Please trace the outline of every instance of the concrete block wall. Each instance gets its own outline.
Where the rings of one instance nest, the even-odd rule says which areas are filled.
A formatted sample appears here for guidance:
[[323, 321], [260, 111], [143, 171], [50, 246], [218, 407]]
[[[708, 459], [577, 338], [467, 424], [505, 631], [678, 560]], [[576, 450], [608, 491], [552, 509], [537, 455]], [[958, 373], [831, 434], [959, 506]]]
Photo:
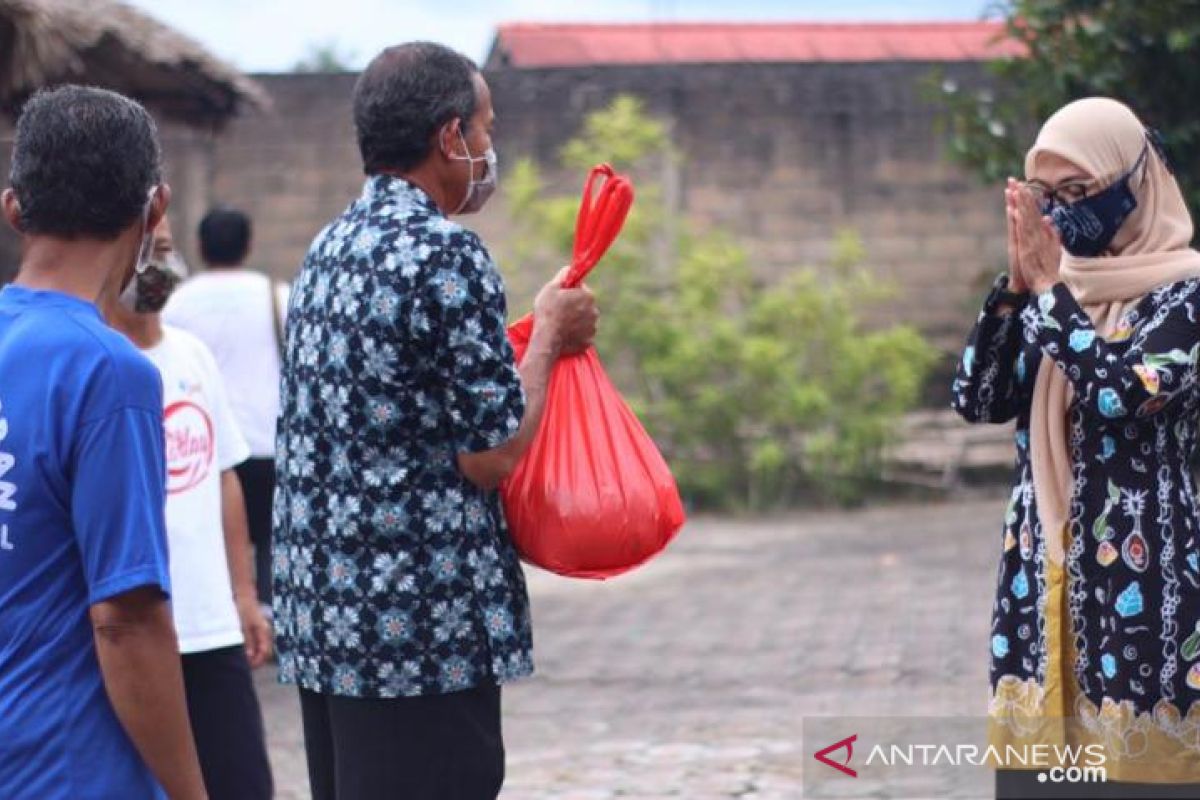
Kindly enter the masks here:
[[[193, 233], [209, 204], [210, 190], [210, 176], [214, 159], [214, 149], [217, 139], [213, 132], [189, 127], [175, 123], [159, 121], [159, 135], [163, 150], [164, 178], [172, 186], [172, 199], [170, 211], [172, 227], [177, 241], [190, 265], [198, 265]], [[8, 281], [15, 275], [19, 259], [19, 239], [6, 223], [0, 221], [0, 284]], [[0, 185], [7, 187], [8, 183], [13, 135], [13, 127], [7, 119], [0, 119]]]
[[[677, 210], [700, 227], [722, 227], [745, 243], [764, 281], [827, 258], [837, 231], [850, 227], [862, 236], [870, 269], [900, 290], [880, 319], [913, 321], [949, 354], [958, 348], [973, 316], [984, 274], [1004, 268], [1003, 220], [999, 188], [985, 187], [946, 159], [946, 137], [926, 89], [933, 65], [918, 63], [871, 64], [691, 65], [522, 70], [505, 68], [487, 72], [499, 120], [497, 144], [503, 170], [521, 156], [531, 156], [545, 168], [553, 189], [575, 193], [582, 177], [556, 168], [560, 147], [580, 129], [584, 116], [623, 92], [642, 96], [651, 112], [668, 121], [682, 158], [673, 175]], [[256, 75], [273, 99], [273, 109], [236, 119], [221, 134], [163, 126], [168, 175], [175, 191], [174, 230], [190, 262], [197, 268], [194, 230], [206, 207], [221, 202], [250, 212], [256, 229], [252, 264], [286, 280], [296, 272], [314, 235], [360, 191], [363, 179], [351, 120], [351, 95], [356, 75]], [[501, 193], [483, 214], [469, 221], [501, 255], [512, 226]], [[986, 80], [981, 65], [965, 63], [939, 67], [963, 86]], [[523, 296], [545, 276], [524, 274], [522, 264], [500, 263]], [[7, 172], [6, 132], [0, 129], [0, 167]], [[0, 236], [0, 261], [13, 245]]]
[[[622, 92], [642, 96], [653, 113], [668, 120], [681, 153], [679, 210], [700, 227], [721, 227], [744, 241], [765, 279], [828, 257], [835, 234], [844, 227], [857, 231], [864, 243], [869, 267], [900, 290], [884, 317], [915, 322], [946, 352], [957, 349], [972, 317], [983, 274], [1004, 268], [1003, 216], [999, 189], [985, 187], [946, 159], [946, 136], [927, 89], [933, 65], [913, 63], [867, 64], [709, 65], [528, 70], [500, 69], [487, 74], [501, 121], [499, 147], [503, 161], [527, 154], [546, 166], [554, 164], [562, 144], [578, 130], [582, 117]], [[978, 64], [951, 64], [939, 68], [962, 85], [986, 80]], [[503, 225], [495, 225], [492, 239], [503, 240]], [[555, 185], [578, 182], [559, 175]]]
[[245, 116], [234, 121], [221, 137], [213, 160], [210, 184], [210, 203], [233, 205], [250, 213], [254, 224], [253, 264], [285, 280], [291, 277], [299, 267], [313, 237], [360, 192], [363, 179], [351, 118], [351, 96], [355, 74], [257, 76], [269, 91], [274, 105], [270, 111]]

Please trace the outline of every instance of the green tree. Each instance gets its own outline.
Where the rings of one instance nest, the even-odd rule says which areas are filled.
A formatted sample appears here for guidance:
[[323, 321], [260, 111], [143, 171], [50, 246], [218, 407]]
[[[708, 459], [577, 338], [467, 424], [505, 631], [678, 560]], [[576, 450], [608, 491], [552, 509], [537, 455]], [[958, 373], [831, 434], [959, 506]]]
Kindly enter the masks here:
[[309, 45], [305, 54], [292, 68], [292, 72], [299, 73], [336, 73], [353, 71], [353, 64], [356, 59], [356, 53], [351, 50], [343, 50], [337, 42], [332, 40], [324, 43], [314, 43]]
[[[625, 96], [587, 117], [582, 130], [562, 151], [561, 162], [568, 172], [582, 176], [596, 161], [606, 161], [635, 177], [637, 199], [621, 236], [589, 279], [603, 312], [597, 346], [613, 378], [664, 451], [686, 496], [703, 507], [762, 508], [785, 504], [805, 492], [847, 501], [855, 501], [879, 474], [881, 453], [900, 415], [913, 406], [933, 357], [931, 349], [909, 326], [864, 327], [863, 311], [888, 295], [862, 267], [862, 248], [851, 233], [841, 235], [833, 262], [822, 269], [797, 268], [768, 286], [755, 278], [746, 250], [729, 234], [712, 230], [698, 231], [670, 214], [657, 178], [680, 156], [671, 148], [668, 127], [647, 114], [639, 100]], [[568, 260], [579, 196], [552, 196], [534, 163], [526, 159], [517, 163], [504, 184], [516, 231], [511, 263], [522, 263], [524, 275], [546, 275]]]
[[990, 13], [1005, 20], [1008, 34], [1023, 44], [1028, 56], [997, 60], [988, 66], [993, 79], [989, 88], [967, 89], [945, 80], [940, 90], [949, 104], [954, 156], [989, 181], [997, 181], [1008, 175], [1023, 176], [1023, 157], [1040, 123], [1068, 101], [1094, 95], [1112, 96], [1127, 103], [1150, 125], [1163, 132], [1184, 189], [1194, 208], [1200, 199], [1200, 157], [1193, 153], [1200, 142], [1200, 113], [1192, 99], [1200, 95], [1200, 0], [1156, 0], [1152, 2], [1127, 2], [1123, 0], [1008, 0], [994, 4]]

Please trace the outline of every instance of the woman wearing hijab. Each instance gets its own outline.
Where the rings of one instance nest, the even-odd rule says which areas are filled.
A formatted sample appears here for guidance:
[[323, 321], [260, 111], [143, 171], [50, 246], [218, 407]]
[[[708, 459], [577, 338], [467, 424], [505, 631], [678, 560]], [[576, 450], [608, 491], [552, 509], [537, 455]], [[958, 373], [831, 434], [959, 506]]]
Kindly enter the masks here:
[[[1200, 254], [1190, 248], [1193, 223], [1157, 139], [1123, 103], [1092, 97], [1066, 105], [1046, 122], [1026, 159], [1026, 185], [1010, 179], [1006, 188], [1010, 265], [993, 289], [967, 343], [952, 390], [954, 407], [968, 422], [1016, 422], [1017, 470], [1002, 534], [1002, 553], [992, 625], [990, 739], [998, 754], [997, 797], [1200, 797], [1200, 513], [1188, 462], [1196, 446], [1200, 413]], [[1084, 787], [1038, 780], [1052, 766], [1103, 767], [1109, 784]], [[1041, 761], [1035, 744], [1049, 745], [1050, 761]], [[1064, 744], [1078, 755], [1063, 758]]]

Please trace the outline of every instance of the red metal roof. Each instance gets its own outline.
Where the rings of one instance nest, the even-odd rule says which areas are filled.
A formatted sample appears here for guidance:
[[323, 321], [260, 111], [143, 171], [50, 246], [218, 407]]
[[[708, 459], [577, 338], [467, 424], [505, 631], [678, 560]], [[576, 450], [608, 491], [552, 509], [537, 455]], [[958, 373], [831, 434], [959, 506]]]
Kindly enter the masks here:
[[511, 23], [500, 25], [488, 62], [489, 66], [506, 65], [525, 68], [633, 64], [768, 62], [972, 61], [1024, 53], [1019, 43], [1005, 37], [1001, 22], [936, 22], [930, 23], [678, 23], [603, 24]]

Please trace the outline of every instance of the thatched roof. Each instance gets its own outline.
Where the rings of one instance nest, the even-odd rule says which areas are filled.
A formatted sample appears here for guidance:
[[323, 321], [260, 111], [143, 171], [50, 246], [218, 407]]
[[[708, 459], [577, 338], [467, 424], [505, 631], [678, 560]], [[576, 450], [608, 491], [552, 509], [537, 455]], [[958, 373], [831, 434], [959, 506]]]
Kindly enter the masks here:
[[137, 99], [154, 112], [189, 124], [219, 127], [244, 108], [265, 108], [269, 103], [264, 89], [210, 53], [198, 43], [124, 3], [113, 0], [0, 0], [0, 107], [12, 115], [37, 88], [71, 81], [110, 88]]

